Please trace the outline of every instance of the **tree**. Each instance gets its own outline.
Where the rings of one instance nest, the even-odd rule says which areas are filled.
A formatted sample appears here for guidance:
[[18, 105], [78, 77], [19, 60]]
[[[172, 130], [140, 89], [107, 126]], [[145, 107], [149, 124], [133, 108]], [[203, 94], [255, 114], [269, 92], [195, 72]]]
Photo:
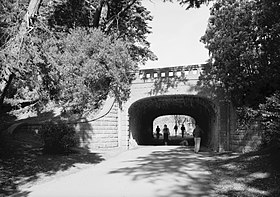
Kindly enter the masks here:
[[209, 21], [208, 28], [202, 39], [209, 51], [210, 55], [210, 62], [209, 67], [203, 78], [205, 79], [204, 84], [210, 84], [221, 87], [229, 99], [231, 99], [236, 106], [244, 106], [257, 107], [260, 103], [264, 102], [266, 97], [270, 95], [280, 87], [280, 70], [279, 63], [280, 41], [279, 37], [280, 29], [280, 6], [277, 0], [255, 1], [242, 0], [234, 1], [219, 0], [213, 6], [211, 10], [211, 17]]
[[48, 58], [56, 63], [56, 71], [53, 78], [58, 78], [57, 82], [59, 91], [58, 98], [62, 104], [66, 107], [73, 109], [78, 112], [82, 112], [83, 110], [92, 108], [92, 106], [98, 107], [98, 104], [110, 93], [115, 97], [120, 104], [127, 99], [130, 91], [130, 85], [137, 67], [135, 62], [132, 60], [125, 42], [108, 35], [106, 35], [99, 30], [94, 28], [77, 28], [69, 31], [71, 32], [63, 38], [55, 39], [50, 40], [44, 44], [44, 51], [48, 54]]
[[[103, 64], [103, 69], [99, 69], [98, 66], [93, 65], [94, 70], [90, 69], [93, 78], [89, 84], [99, 90], [97, 91], [83, 91], [91, 94], [86, 95], [80, 94], [82, 89], [74, 88], [75, 83], [72, 84], [72, 88], [67, 87], [69, 91], [67, 95], [71, 95], [70, 91], [75, 95], [83, 95], [83, 98], [76, 96], [75, 99], [81, 101], [74, 104], [72, 98], [68, 97], [75, 108], [78, 106], [83, 107], [93, 103], [97, 104], [108, 94], [109, 90], [113, 91], [116, 98], [120, 103], [128, 98], [129, 89], [137, 64], [143, 63], [148, 59], [156, 58], [149, 48], [149, 44], [146, 40], [146, 34], [150, 33], [150, 27], [148, 27], [147, 22], [152, 19], [149, 12], [141, 5], [141, 1], [137, 0], [129, 1], [83, 1], [69, 0], [67, 1], [57, 1], [49, 6], [45, 15], [45, 21], [52, 30], [56, 32], [58, 36], [66, 42], [61, 50], [65, 50], [64, 46], [70, 45], [76, 43], [75, 47], [82, 43], [91, 43], [90, 40], [84, 41], [80, 34], [85, 35], [84, 31], [90, 32], [96, 36], [93, 28], [101, 30], [104, 34], [99, 33], [97, 37], [91, 36], [91, 39], [100, 39], [95, 42], [100, 42], [102, 36], [108, 35], [113, 44], [117, 39], [127, 49], [125, 50], [120, 48], [120, 51], [127, 51], [124, 53], [110, 56], [114, 49], [106, 40], [103, 45], [97, 46], [93, 55], [101, 55], [96, 51], [101, 51], [100, 47], [104, 47], [102, 54], [102, 60], [92, 60], [92, 57], [88, 57], [92, 62], [96, 61], [96, 65]], [[75, 36], [82, 39], [64, 40], [65, 34], [71, 34], [74, 32]], [[70, 81], [66, 78], [60, 81], [65, 84], [63, 81]], [[111, 74], [112, 76], [105, 76], [104, 72], [108, 72], [106, 75]], [[58, 73], [62, 73], [63, 69], [59, 69]], [[121, 60], [125, 56], [127, 61]], [[60, 53], [63, 56], [67, 53]], [[118, 61], [123, 61], [119, 65]], [[90, 79], [81, 79], [81, 81], [86, 80]], [[82, 32], [79, 27], [83, 28]], [[71, 66], [75, 66], [71, 62]], [[71, 78], [69, 75], [64, 75]], [[65, 88], [60, 89], [65, 91]], [[66, 97], [63, 97], [65, 102]], [[106, 50], [107, 55], [104, 54]], [[128, 52], [129, 56], [125, 53]], [[112, 57], [116, 58], [115, 61]], [[74, 29], [80, 29], [77, 31]], [[55, 58], [58, 60], [61, 58]], [[84, 103], [86, 100], [88, 103]]]
[[[43, 100], [55, 99], [58, 100], [62, 98], [63, 86], [61, 64], [52, 52], [45, 47], [52, 42], [51, 49], [55, 51], [62, 56], [66, 54], [62, 50], [67, 49], [67, 44], [61, 44], [60, 40], [67, 41], [63, 38], [69, 38], [68, 34], [80, 32], [84, 36], [84, 31], [93, 32], [91, 28], [97, 28], [104, 32], [103, 36], [109, 35], [111, 40], [116, 40], [120, 39], [130, 56], [129, 61], [134, 61], [134, 64], [145, 63], [146, 60], [156, 58], [149, 48], [149, 44], [146, 39], [146, 35], [151, 32], [148, 21], [153, 20], [149, 12], [142, 5], [140, 0], [122, 0], [118, 1], [110, 0], [50, 0], [42, 2], [41, 0], [30, 0], [13, 1], [11, 5], [9, 1], [1, 0], [5, 3], [10, 6], [12, 15], [18, 17], [16, 21], [17, 25], [20, 26], [19, 31], [15, 31], [14, 35], [4, 34], [1, 28], [1, 34], [8, 38], [0, 40], [4, 44], [0, 52], [1, 58], [1, 106], [8, 91], [12, 84], [17, 90], [16, 97], [26, 97]], [[119, 68], [125, 70], [122, 74], [118, 73], [114, 73], [123, 77], [118, 84], [122, 84], [123, 90], [120, 95], [115, 94], [119, 101], [123, 101], [128, 95], [127, 87], [131, 81], [131, 73], [135, 71], [134, 66], [125, 66], [125, 68]], [[202, 3], [209, 2], [206, 0], [178, 1], [191, 7], [198, 7]], [[97, 82], [97, 84], [101, 84], [108, 88], [115, 79], [113, 76], [110, 80], [106, 79], [104, 83]], [[19, 11], [24, 14], [18, 15], [16, 8], [18, 3], [21, 5]], [[71, 104], [73, 98], [63, 96], [63, 99], [69, 98]], [[100, 98], [103, 98], [103, 92], [110, 92], [103, 89]], [[23, 10], [29, 5], [27, 13]], [[77, 91], [74, 87], [68, 90]], [[39, 17], [35, 17], [40, 9]], [[8, 10], [3, 15], [11, 13]], [[83, 102], [80, 106], [86, 106]], [[29, 91], [31, 94], [24, 94]], [[6, 27], [4, 32], [8, 32]], [[79, 99], [84, 101], [87, 99]], [[86, 29], [81, 30], [81, 27]]]
[[113, 35], [126, 41], [129, 45], [131, 55], [136, 62], [143, 63], [148, 59], [156, 59], [155, 55], [149, 49], [150, 44], [146, 40], [147, 34], [151, 33], [151, 29], [148, 25], [148, 22], [152, 20], [150, 13], [146, 8], [141, 5], [141, 0], [126, 0], [120, 1], [106, 0], [69, 0], [61, 1], [55, 1], [47, 8], [46, 18], [47, 22], [51, 29], [55, 29], [55, 31], [66, 32], [71, 28], [80, 27], [98, 28], [107, 34]]
[[[198, 8], [203, 4], [208, 3], [213, 0], [177, 0], [177, 2], [178, 2], [182, 5], [187, 5], [186, 9], [194, 8]], [[164, 0], [164, 2], [169, 1], [169, 2], [173, 2], [173, 0]]]
[[[91, 28], [97, 28], [101, 29], [109, 35], [111, 40], [122, 39], [126, 44], [124, 45], [128, 50], [135, 63], [143, 62], [150, 58], [155, 58], [149, 48], [149, 44], [145, 39], [145, 34], [150, 32], [147, 24], [147, 20], [151, 20], [151, 17], [146, 9], [142, 7], [140, 1], [98, 1], [92, 0], [90, 1], [62, 0], [60, 1], [49, 1], [48, 4], [43, 4], [40, 16], [37, 21], [32, 20], [35, 27], [30, 30], [27, 34], [17, 33], [20, 35], [24, 35], [24, 39], [13, 41], [17, 44], [20, 44], [20, 54], [16, 50], [14, 55], [7, 52], [15, 45], [7, 42], [1, 53], [6, 59], [2, 64], [5, 68], [2, 73], [6, 82], [4, 90], [7, 90], [14, 78], [16, 71], [17, 79], [14, 83], [17, 83], [19, 91], [21, 86], [27, 86], [32, 90], [36, 89], [39, 95], [35, 98], [44, 99], [54, 98], [58, 99], [59, 86], [62, 81], [59, 77], [59, 71], [58, 64], [53, 57], [50, 56], [51, 52], [45, 52], [44, 41], [55, 41], [59, 43], [57, 38], [63, 39], [77, 27], [89, 28], [89, 32], [93, 33]], [[130, 77], [135, 70], [134, 68], [128, 71], [125, 63], [124, 65], [125, 75], [120, 75], [126, 79], [119, 79], [119, 81], [125, 81], [129, 84], [131, 80]], [[120, 95], [118, 97], [119, 101], [124, 99], [124, 95], [120, 96], [125, 92], [120, 91]], [[3, 100], [6, 95], [6, 91], [2, 91], [1, 97]], [[102, 9], [100, 14], [97, 13], [102, 4]], [[128, 84], [122, 84], [125, 90]], [[128, 27], [130, 26], [139, 27], [138, 29]], [[127, 58], [128, 62], [131, 61], [131, 58]], [[98, 16], [98, 23], [95, 21]], [[125, 35], [124, 32], [131, 32]], [[121, 23], [123, 28], [119, 28]], [[106, 11], [104, 5], [107, 5]], [[28, 19], [24, 24], [30, 21]], [[82, 33], [81, 30], [76, 32]], [[112, 62], [116, 60], [110, 59]], [[15, 63], [18, 59], [18, 64]], [[105, 86], [110, 87], [104, 83]], [[117, 71], [115, 74], [119, 74]]]
[[174, 123], [179, 125], [185, 123], [187, 121], [188, 117], [189, 116], [183, 115], [174, 115], [172, 116], [174, 120]]
[[[23, 61], [20, 59], [22, 46], [26, 35], [32, 30], [33, 21], [39, 9], [42, 0], [31, 0], [28, 5], [27, 12], [23, 16], [22, 20], [20, 20], [21, 15], [17, 16], [17, 14], [22, 14], [22, 7], [20, 6], [18, 1], [12, 3], [7, 1], [3, 0], [1, 10], [5, 12], [3, 12], [4, 19], [0, 22], [5, 25], [7, 29], [1, 29], [1, 33], [2, 35], [1, 40], [0, 63], [1, 67], [0, 74], [1, 79], [0, 83], [1, 87], [0, 108], [1, 109], [4, 99], [13, 80], [16, 76], [21, 74], [21, 72], [25, 70]], [[10, 29], [14, 30], [11, 33], [7, 30], [12, 30]], [[13, 24], [9, 25], [10, 21]], [[13, 29], [18, 29], [18, 32]], [[22, 4], [24, 7], [24, 1]], [[10, 14], [9, 11], [13, 11]]]
[[267, 98], [265, 103], [260, 105], [260, 109], [259, 111], [261, 115], [262, 125], [263, 130], [262, 135], [263, 133], [263, 139], [265, 144], [268, 144], [276, 142], [279, 143], [280, 135], [280, 120], [279, 122], [280, 114], [280, 92], [276, 91], [273, 95]]

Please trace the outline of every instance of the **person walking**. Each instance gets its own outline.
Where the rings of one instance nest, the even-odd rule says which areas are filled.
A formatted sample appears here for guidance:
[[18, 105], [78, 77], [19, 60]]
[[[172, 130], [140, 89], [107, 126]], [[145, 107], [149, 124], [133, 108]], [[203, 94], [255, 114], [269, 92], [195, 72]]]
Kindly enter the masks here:
[[184, 138], [184, 134], [186, 129], [185, 128], [184, 124], [182, 124], [181, 129], [182, 138]]
[[196, 125], [195, 129], [193, 130], [194, 142], [194, 152], [197, 153], [199, 152], [200, 148], [201, 139], [203, 132], [203, 130], [198, 126], [200, 125]]
[[169, 136], [170, 134], [169, 129], [165, 123], [163, 130], [164, 140], [164, 144], [167, 145]]
[[158, 140], [160, 136], [160, 130], [159, 126], [157, 126], [156, 131], [156, 136]]
[[177, 135], [177, 133], [178, 127], [176, 123], [174, 127], [175, 135], [176, 137]]

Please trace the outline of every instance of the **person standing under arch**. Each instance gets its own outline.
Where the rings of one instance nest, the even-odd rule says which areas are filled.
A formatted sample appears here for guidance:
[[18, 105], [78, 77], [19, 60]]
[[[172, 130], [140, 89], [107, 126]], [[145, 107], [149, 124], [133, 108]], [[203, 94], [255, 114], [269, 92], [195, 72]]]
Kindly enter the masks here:
[[158, 140], [160, 136], [160, 130], [159, 126], [157, 126], [156, 131], [156, 136]]
[[184, 134], [186, 130], [184, 124], [182, 124], [181, 129], [182, 138], [184, 138]]
[[175, 135], [176, 137], [177, 135], [177, 133], [178, 127], [176, 123], [174, 127]]
[[198, 126], [200, 125], [196, 125], [194, 131], [193, 129], [194, 143], [194, 152], [197, 153], [199, 152], [200, 148], [201, 139], [203, 132], [203, 130]]
[[169, 136], [170, 134], [169, 129], [165, 123], [163, 130], [163, 133], [164, 137], [163, 135], [164, 139], [164, 144], [167, 145]]

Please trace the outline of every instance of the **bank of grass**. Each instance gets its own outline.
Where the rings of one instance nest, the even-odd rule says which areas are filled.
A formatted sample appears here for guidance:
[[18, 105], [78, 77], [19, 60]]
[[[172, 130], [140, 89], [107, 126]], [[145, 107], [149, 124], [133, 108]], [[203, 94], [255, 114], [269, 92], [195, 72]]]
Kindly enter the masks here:
[[213, 156], [216, 158], [208, 163], [209, 168], [212, 173], [212, 182], [215, 188], [215, 193], [219, 196], [227, 196], [258, 197], [262, 196], [279, 197], [280, 195], [280, 144], [275, 144], [263, 149], [258, 151], [243, 154], [233, 153], [229, 153], [217, 154]]

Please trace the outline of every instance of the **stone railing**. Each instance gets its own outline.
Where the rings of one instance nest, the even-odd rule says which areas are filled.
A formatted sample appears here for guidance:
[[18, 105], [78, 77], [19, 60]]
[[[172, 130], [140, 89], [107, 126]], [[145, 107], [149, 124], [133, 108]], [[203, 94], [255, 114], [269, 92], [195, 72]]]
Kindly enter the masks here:
[[144, 80], [153, 80], [167, 78], [198, 78], [198, 77], [203, 69], [205, 64], [198, 64], [196, 65], [177, 66], [175, 67], [158, 68], [148, 69], [142, 69], [139, 71], [138, 78]]

